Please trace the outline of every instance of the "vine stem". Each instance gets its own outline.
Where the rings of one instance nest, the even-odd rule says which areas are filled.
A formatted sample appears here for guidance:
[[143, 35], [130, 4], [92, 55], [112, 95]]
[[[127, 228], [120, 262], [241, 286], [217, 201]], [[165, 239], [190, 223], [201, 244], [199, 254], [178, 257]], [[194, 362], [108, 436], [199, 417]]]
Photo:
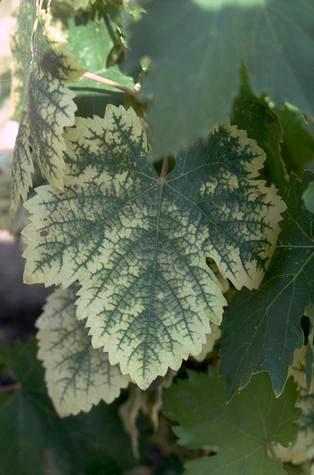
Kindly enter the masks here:
[[163, 181], [165, 181], [165, 179], [168, 173], [169, 167], [169, 159], [167, 158], [162, 161], [162, 165], [160, 175], [160, 179]]
[[98, 83], [104, 84], [110, 87], [118, 89], [122, 91], [131, 96], [134, 96], [139, 92], [140, 88], [139, 84], [136, 84], [134, 89], [132, 89], [119, 83], [115, 81], [113, 81], [107, 78], [104, 78], [94, 73], [89, 72], [85, 72], [82, 76], [83, 77]]
[[8, 393], [13, 392], [14, 392], [19, 389], [20, 389], [21, 385], [17, 383], [13, 383], [15, 384], [12, 384], [4, 386], [0, 386], [0, 394]]

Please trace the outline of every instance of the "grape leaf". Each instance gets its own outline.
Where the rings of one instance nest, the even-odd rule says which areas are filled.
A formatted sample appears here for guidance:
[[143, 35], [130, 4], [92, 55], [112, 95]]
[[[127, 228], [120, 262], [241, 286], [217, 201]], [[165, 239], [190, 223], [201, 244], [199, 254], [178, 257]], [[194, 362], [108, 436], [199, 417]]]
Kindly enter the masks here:
[[[87, 475], [109, 473], [120, 475], [133, 464], [131, 449], [128, 437], [123, 428], [117, 412], [117, 404], [100, 404], [89, 413], [61, 419], [57, 416], [49, 399], [46, 394], [43, 369], [36, 357], [37, 345], [33, 339], [24, 344], [16, 343], [11, 350], [4, 351], [0, 347], [0, 361], [10, 373], [16, 377], [17, 387], [15, 391], [0, 394], [0, 475], [7, 475], [11, 474], [20, 475], [45, 475], [51, 467], [51, 473], [58, 473], [72, 475], [83, 473]], [[121, 447], [123, 447], [123, 459], [121, 455]]]
[[30, 224], [24, 231], [27, 248], [24, 255], [27, 259], [24, 277], [26, 283], [40, 282], [67, 286], [78, 279], [80, 287], [77, 313], [80, 319], [86, 317], [94, 348], [103, 347], [108, 354], [111, 364], [120, 363], [123, 374], [128, 374], [144, 389], [159, 375], [164, 375], [169, 367], [176, 369], [189, 354], [199, 354], [210, 330], [210, 321], [219, 324], [225, 302], [220, 281], [206, 263], [206, 255], [215, 261], [221, 273], [239, 288], [245, 285], [252, 289], [259, 285], [279, 231], [280, 213], [286, 208], [273, 187], [267, 188], [264, 181], [256, 179], [265, 159], [264, 153], [242, 131], [224, 126], [213, 129], [206, 142], [200, 142], [178, 158], [175, 169], [169, 174], [166, 169], [158, 176], [154, 167], [147, 159], [146, 141], [140, 120], [132, 109], [127, 110], [108, 105], [105, 118], [78, 119], [76, 127], [66, 132], [68, 173], [64, 193], [59, 193], [48, 186], [38, 188], [36, 197], [27, 202], [26, 207], [32, 215]]
[[14, 151], [12, 172], [12, 208], [16, 209], [20, 203], [26, 199], [28, 191], [32, 185], [32, 176], [34, 172], [33, 161], [36, 162], [43, 176], [54, 186], [62, 189], [65, 170], [63, 155], [65, 148], [63, 133], [64, 127], [73, 125], [76, 106], [73, 100], [74, 94], [64, 86], [64, 79], [75, 79], [81, 72], [64, 51], [64, 43], [58, 43], [51, 37], [50, 16], [43, 11], [37, 11], [36, 29], [33, 34], [32, 59], [26, 84], [24, 109]]
[[276, 107], [274, 110], [280, 120], [282, 126], [283, 132], [282, 155], [289, 171], [293, 171], [298, 174], [302, 174], [306, 165], [309, 161], [314, 159], [314, 137], [309, 127], [308, 121], [302, 113], [296, 108], [289, 104], [285, 104], [282, 108]]
[[[117, 82], [122, 85], [132, 88], [135, 86], [132, 78], [122, 73], [117, 65], [107, 68], [107, 59], [114, 45], [106, 25], [104, 21], [96, 20], [90, 21], [83, 25], [75, 25], [74, 20], [70, 20], [68, 26], [68, 46], [69, 50], [73, 55], [78, 63], [86, 70], [94, 73], [101, 77], [107, 78]], [[107, 85], [95, 82], [81, 76], [78, 82], [68, 85], [73, 89], [87, 87], [92, 87], [96, 89], [112, 91], [112, 88]]]
[[283, 133], [281, 124], [276, 114], [270, 107], [264, 97], [257, 98], [252, 92], [248, 77], [244, 67], [241, 74], [241, 85], [239, 94], [234, 101], [231, 118], [231, 122], [240, 128], [245, 130], [250, 138], [254, 139], [265, 152], [267, 158], [264, 169], [268, 183], [275, 183], [279, 190], [283, 192], [286, 189], [288, 178], [286, 167], [281, 155], [281, 146], [283, 139]]
[[101, 350], [94, 350], [91, 345], [90, 339], [83, 322], [77, 321], [75, 303], [76, 296], [75, 287], [66, 290], [58, 289], [49, 297], [43, 313], [37, 322], [39, 347], [38, 357], [41, 359], [46, 370], [46, 378], [49, 394], [60, 416], [64, 416], [77, 413], [81, 411], [88, 411], [102, 400], [109, 404], [119, 395], [120, 391], [128, 385], [129, 381], [126, 376], [122, 376], [117, 366], [111, 366], [108, 360], [108, 355]]
[[23, 109], [26, 81], [32, 57], [31, 48], [31, 37], [34, 26], [36, 15], [36, 7], [35, 0], [21, 0], [19, 6], [16, 21], [16, 28], [11, 42], [12, 58], [11, 69], [12, 67], [12, 73], [11, 94], [14, 112], [13, 115], [13, 119], [18, 120], [20, 119]]
[[304, 201], [304, 203], [308, 211], [314, 213], [314, 181], [311, 181], [305, 191], [303, 193], [302, 197]]
[[150, 73], [144, 81], [142, 92], [145, 98], [154, 96], [148, 112], [148, 122], [151, 128], [151, 139], [155, 158], [165, 153], [174, 152], [192, 143], [196, 138], [207, 135], [208, 126], [217, 121], [224, 121], [230, 112], [232, 102], [238, 90], [240, 66], [244, 62], [248, 69], [254, 93], [259, 94], [266, 90], [279, 105], [288, 100], [309, 115], [314, 114], [314, 73], [313, 62], [314, 34], [312, 26], [314, 22], [314, 6], [312, 0], [218, 0], [156, 0], [152, 2], [142, 2], [147, 12], [143, 19], [130, 27], [128, 43], [130, 52], [125, 68], [128, 73], [134, 73], [141, 59], [148, 55], [152, 61]]
[[266, 374], [255, 375], [250, 384], [244, 391], [236, 395], [228, 404], [226, 400], [226, 385], [223, 377], [214, 372], [208, 374], [198, 373], [190, 371], [188, 380], [180, 380], [166, 391], [164, 398], [164, 411], [166, 416], [180, 424], [173, 429], [179, 438], [179, 443], [191, 448], [201, 448], [207, 446], [218, 447], [218, 453], [210, 457], [203, 457], [186, 463], [186, 475], [228, 474], [239, 475], [256, 473], [258, 467], [259, 475], [282, 475], [286, 473], [283, 469], [280, 461], [270, 458], [267, 452], [274, 441], [286, 446], [296, 435], [299, 412], [295, 407], [297, 396], [297, 388], [291, 377], [288, 382], [286, 389], [280, 398], [276, 399], [273, 393], [269, 378]]
[[253, 292], [243, 290], [236, 296], [227, 310], [223, 321], [222, 360], [222, 372], [226, 375], [230, 392], [243, 387], [248, 383], [252, 374], [261, 371], [270, 371], [274, 389], [278, 395], [282, 390], [287, 377], [288, 367], [293, 362], [293, 353], [295, 349], [303, 345], [303, 333], [300, 322], [306, 306], [313, 302], [314, 282], [313, 272], [314, 254], [314, 223], [313, 216], [305, 209], [301, 195], [312, 175], [308, 173], [303, 184], [297, 177], [292, 175], [286, 197], [288, 207], [283, 224], [276, 251], [269, 269], [260, 288]]
[[41, 377], [41, 368], [32, 361], [32, 354], [34, 351], [34, 345], [31, 341], [25, 348], [23, 352], [24, 359], [21, 358], [21, 345], [16, 345], [10, 354], [6, 356], [5, 363], [14, 372], [22, 388], [9, 395], [0, 393], [0, 474], [3, 475], [14, 473], [22, 475], [43, 475], [44, 465], [44, 459], [43, 454], [45, 447], [45, 426], [38, 416], [35, 405], [33, 401], [41, 398], [41, 391], [38, 383]]

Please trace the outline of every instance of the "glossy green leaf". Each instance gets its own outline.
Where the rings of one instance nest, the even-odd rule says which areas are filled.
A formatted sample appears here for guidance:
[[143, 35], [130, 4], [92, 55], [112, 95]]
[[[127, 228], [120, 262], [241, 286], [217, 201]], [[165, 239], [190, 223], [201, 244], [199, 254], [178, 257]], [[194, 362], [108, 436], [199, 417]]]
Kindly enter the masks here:
[[227, 403], [226, 398], [226, 385], [223, 377], [214, 373], [209, 375], [203, 373], [189, 372], [189, 379], [180, 381], [175, 384], [167, 391], [164, 399], [166, 416], [178, 423], [174, 430], [179, 439], [179, 443], [191, 448], [214, 447], [219, 453], [210, 457], [203, 457], [186, 463], [185, 475], [222, 475], [249, 475], [257, 473], [261, 475], [282, 475], [286, 473], [282, 466], [281, 462], [271, 457], [268, 451], [274, 442], [279, 442], [285, 446], [296, 437], [299, 412], [295, 407], [297, 396], [297, 390], [292, 378], [287, 384], [285, 392], [277, 399], [273, 393], [269, 377], [265, 373], [255, 376], [247, 388]]
[[261, 371], [270, 371], [274, 389], [278, 395], [282, 391], [287, 377], [288, 367], [293, 362], [293, 351], [303, 345], [303, 332], [301, 328], [301, 318], [307, 305], [313, 302], [314, 282], [313, 270], [314, 258], [314, 216], [305, 209], [301, 196], [312, 176], [308, 174], [303, 184], [297, 177], [291, 176], [290, 184], [287, 191], [286, 200], [288, 206], [279, 239], [278, 245], [269, 269], [260, 288], [253, 292], [243, 290], [235, 298], [227, 310], [223, 322], [223, 342], [222, 371], [226, 375], [230, 392], [243, 387], [249, 382], [252, 374]]
[[210, 330], [210, 321], [219, 324], [225, 302], [222, 284], [206, 263], [206, 257], [212, 258], [225, 278], [229, 278], [237, 288], [259, 286], [278, 234], [280, 215], [285, 208], [274, 187], [266, 187], [265, 182], [258, 179], [258, 170], [262, 168], [265, 157], [261, 149], [242, 132], [233, 127], [218, 127], [212, 131], [206, 141], [200, 142], [178, 158], [175, 169], [169, 174], [165, 161], [160, 177], [147, 159], [146, 141], [141, 122], [133, 110], [107, 106], [105, 118], [77, 119], [76, 127], [67, 131], [67, 164], [69, 169], [63, 194], [47, 186], [37, 188], [37, 195], [25, 205], [31, 214], [31, 222], [24, 232], [27, 248], [24, 254], [27, 260], [24, 278], [27, 283], [40, 282], [67, 286], [78, 279], [80, 287], [77, 313], [80, 318], [86, 318], [94, 346], [108, 352], [111, 364], [119, 363], [123, 374], [128, 374], [142, 388], [146, 388], [159, 375], [164, 375], [169, 367], [176, 369], [189, 354], [199, 354]]
[[126, 70], [135, 74], [142, 57], [149, 56], [152, 61], [151, 69], [144, 82], [142, 92], [144, 97], [154, 98], [149, 107], [148, 117], [154, 154], [157, 158], [165, 153], [174, 152], [192, 143], [200, 136], [205, 137], [209, 128], [215, 121], [224, 121], [230, 113], [232, 102], [238, 92], [240, 67], [244, 62], [247, 67], [253, 90], [256, 95], [266, 91], [278, 105], [288, 101], [294, 104], [307, 114], [314, 115], [314, 75], [313, 60], [314, 38], [313, 26], [314, 20], [314, 5], [312, 0], [196, 0], [156, 0], [142, 2], [147, 12], [141, 21], [134, 23], [129, 32], [129, 54]]

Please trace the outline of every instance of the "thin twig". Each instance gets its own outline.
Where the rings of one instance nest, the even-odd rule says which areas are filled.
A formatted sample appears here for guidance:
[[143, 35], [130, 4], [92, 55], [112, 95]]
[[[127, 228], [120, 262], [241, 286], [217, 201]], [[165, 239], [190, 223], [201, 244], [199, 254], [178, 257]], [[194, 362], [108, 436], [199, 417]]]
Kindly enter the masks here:
[[98, 83], [106, 85], [110, 87], [118, 89], [122, 91], [131, 96], [135, 96], [139, 91], [139, 85], [136, 85], [135, 89], [132, 89], [119, 83], [118, 83], [107, 78], [104, 78], [94, 73], [87, 72], [82, 75], [82, 77], [83, 77]]

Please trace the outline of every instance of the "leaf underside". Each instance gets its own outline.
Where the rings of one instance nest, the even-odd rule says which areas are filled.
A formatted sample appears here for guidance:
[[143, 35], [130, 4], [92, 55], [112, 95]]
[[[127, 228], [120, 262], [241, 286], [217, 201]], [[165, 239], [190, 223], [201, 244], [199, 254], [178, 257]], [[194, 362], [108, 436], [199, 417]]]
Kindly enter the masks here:
[[49, 297], [43, 313], [37, 322], [39, 349], [38, 355], [46, 370], [46, 380], [49, 393], [59, 415], [65, 416], [83, 411], [88, 411], [102, 400], [109, 404], [119, 395], [120, 390], [128, 385], [129, 380], [126, 376], [122, 376], [117, 366], [111, 366], [108, 359], [108, 355], [100, 349], [96, 350], [91, 346], [90, 338], [83, 322], [77, 320], [75, 304], [76, 296], [75, 287], [73, 286], [66, 290], [58, 289]]
[[237, 287], [256, 288], [261, 281], [279, 231], [280, 213], [286, 208], [273, 187], [266, 187], [265, 182], [256, 178], [265, 158], [263, 152], [240, 131], [233, 127], [220, 126], [213, 130], [206, 141], [200, 142], [177, 158], [176, 167], [167, 177], [159, 177], [151, 163], [147, 160], [146, 141], [142, 126], [134, 111], [108, 105], [105, 118], [77, 119], [76, 126], [66, 132], [67, 150], [66, 157], [68, 169], [64, 192], [58, 192], [47, 186], [37, 188], [37, 196], [25, 204], [31, 215], [31, 223], [24, 231], [27, 248], [24, 254], [27, 260], [24, 278], [27, 283], [39, 282], [67, 286], [78, 279], [80, 286], [77, 314], [79, 318], [86, 318], [94, 348], [102, 347], [108, 353], [111, 364], [119, 363], [123, 374], [127, 374], [144, 389], [159, 375], [164, 375], [169, 367], [176, 369], [189, 354], [199, 354], [210, 330], [210, 321], [219, 325], [225, 303], [221, 282], [206, 264], [206, 257], [211, 257], [216, 263], [221, 274]]

